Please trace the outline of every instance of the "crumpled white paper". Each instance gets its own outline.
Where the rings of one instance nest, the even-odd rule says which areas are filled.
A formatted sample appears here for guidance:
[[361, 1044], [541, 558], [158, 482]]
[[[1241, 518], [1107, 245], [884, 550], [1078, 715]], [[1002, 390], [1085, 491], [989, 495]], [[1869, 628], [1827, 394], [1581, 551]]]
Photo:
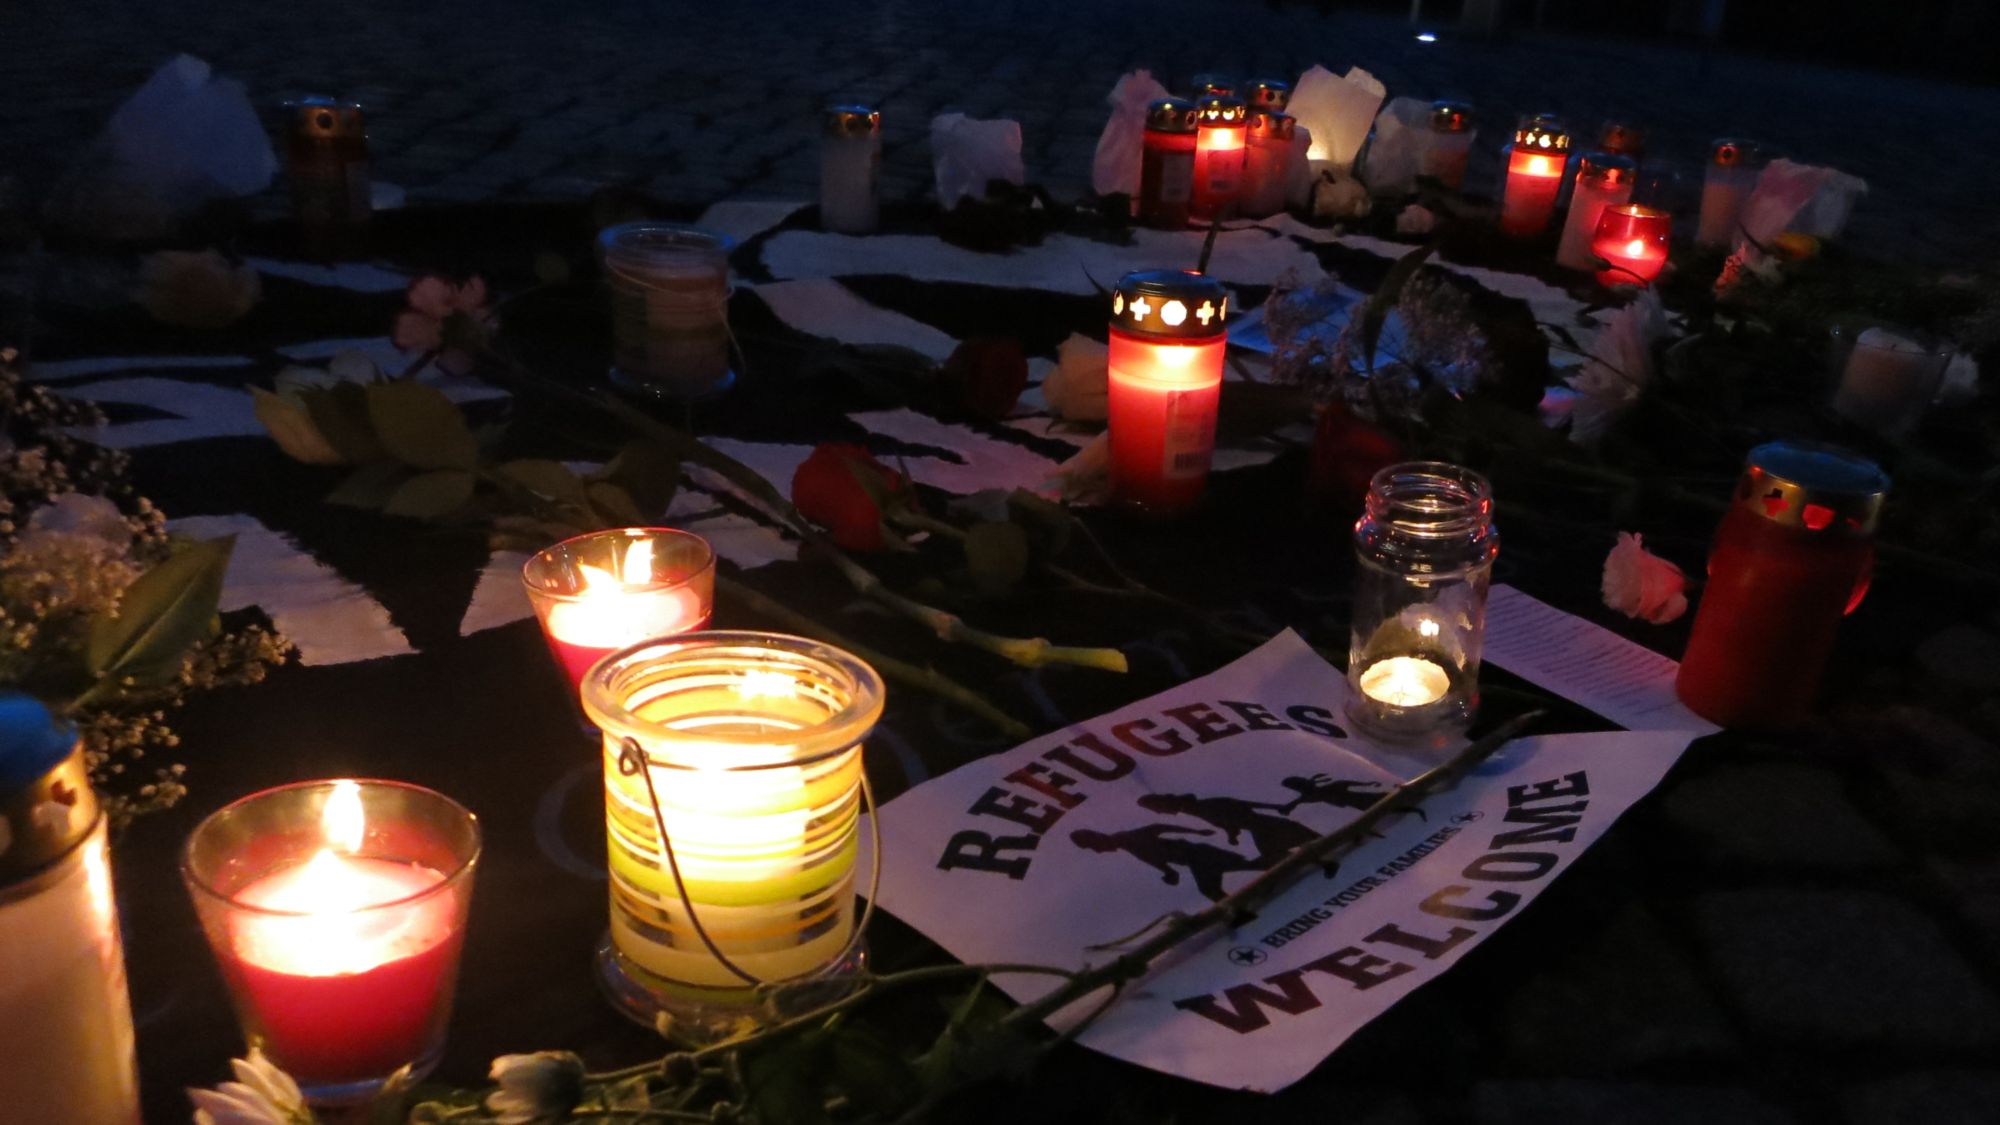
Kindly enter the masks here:
[[1349, 172], [1387, 91], [1383, 84], [1363, 68], [1354, 67], [1343, 77], [1338, 77], [1317, 64], [1300, 76], [1287, 110], [1313, 137], [1307, 153], [1317, 171], [1329, 167], [1344, 173]]
[[1807, 165], [1780, 158], [1766, 165], [1742, 211], [1740, 223], [1743, 233], [1756, 243], [1764, 243], [1789, 230], [1823, 237], [1835, 237], [1845, 224], [1856, 198], [1868, 190], [1864, 181], [1829, 167]]
[[1411, 193], [1424, 156], [1436, 134], [1428, 127], [1432, 104], [1409, 96], [1390, 100], [1376, 118], [1361, 176], [1372, 194], [1378, 196], [1396, 196]]
[[162, 235], [210, 200], [257, 194], [271, 184], [279, 163], [241, 81], [214, 76], [207, 62], [182, 54], [161, 67], [113, 113], [105, 129], [55, 194], [51, 215], [67, 227], [86, 228], [99, 237], [128, 238]]
[[1578, 394], [1571, 409], [1571, 440], [1580, 445], [1594, 448], [1615, 420], [1637, 402], [1654, 376], [1653, 347], [1668, 329], [1665, 311], [1656, 292], [1648, 288], [1628, 304], [1608, 315], [1590, 348], [1591, 355], [1580, 372], [1566, 381]]
[[1142, 68], [1121, 76], [1108, 97], [1111, 113], [1097, 144], [1093, 160], [1092, 189], [1099, 195], [1123, 194], [1136, 196], [1139, 190], [1146, 110], [1150, 103], [1170, 96], [1169, 91]]
[[960, 112], [934, 116], [930, 134], [936, 188], [941, 208], [950, 209], [966, 196], [983, 197], [991, 180], [1000, 179], [1018, 185], [1024, 182], [1025, 170], [1022, 155], [1022, 134], [1019, 122], [1008, 119], [981, 120], [968, 118]]

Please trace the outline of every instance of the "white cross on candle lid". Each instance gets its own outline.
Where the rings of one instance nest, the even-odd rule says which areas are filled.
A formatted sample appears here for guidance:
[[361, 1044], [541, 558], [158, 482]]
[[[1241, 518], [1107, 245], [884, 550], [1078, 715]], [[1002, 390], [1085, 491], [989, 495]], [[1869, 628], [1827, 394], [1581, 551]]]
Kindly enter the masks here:
[[1112, 297], [1113, 327], [1138, 335], [1175, 338], [1207, 338], [1225, 334], [1228, 292], [1217, 280], [1190, 271], [1160, 270], [1128, 274], [1115, 285]]

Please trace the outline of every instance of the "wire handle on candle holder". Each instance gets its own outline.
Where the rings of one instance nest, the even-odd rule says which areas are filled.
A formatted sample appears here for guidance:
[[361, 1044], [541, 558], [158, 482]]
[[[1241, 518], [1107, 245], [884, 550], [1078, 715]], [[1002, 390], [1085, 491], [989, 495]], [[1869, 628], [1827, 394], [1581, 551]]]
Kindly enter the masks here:
[[[643, 779], [665, 857], [678, 894], [695, 931], [707, 950], [730, 973], [752, 987], [808, 979], [804, 976], [778, 981], [769, 981], [745, 970], [723, 953], [701, 922], [696, 908], [689, 895], [675, 854], [646, 756], [636, 739], [628, 735], [621, 739], [618, 767], [622, 776], [638, 775]], [[871, 871], [866, 904], [848, 943], [831, 963], [838, 963], [850, 957], [861, 941], [874, 911], [879, 889], [882, 861], [879, 820], [864, 762], [860, 771], [859, 786], [868, 811], [871, 843]]]
[[648, 294], [648, 304], [660, 299], [674, 312], [685, 314], [715, 312], [719, 317], [738, 373], [747, 373], [747, 356], [728, 319], [728, 307], [736, 291], [736, 286], [726, 280], [719, 297], [709, 301], [699, 294], [674, 293], [664, 287], [651, 284], [642, 276], [622, 270], [608, 262], [604, 266], [608, 278], [631, 285]]

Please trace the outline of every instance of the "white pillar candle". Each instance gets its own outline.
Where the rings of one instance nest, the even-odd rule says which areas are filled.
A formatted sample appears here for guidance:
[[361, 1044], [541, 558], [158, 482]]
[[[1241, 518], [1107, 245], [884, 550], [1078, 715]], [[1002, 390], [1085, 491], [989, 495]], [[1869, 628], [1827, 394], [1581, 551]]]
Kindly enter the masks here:
[[1580, 271], [1594, 271], [1601, 267], [1590, 246], [1606, 206], [1628, 202], [1633, 190], [1634, 165], [1626, 158], [1592, 152], [1581, 159], [1569, 211], [1565, 221], [1556, 257], [1557, 264], [1565, 268]]

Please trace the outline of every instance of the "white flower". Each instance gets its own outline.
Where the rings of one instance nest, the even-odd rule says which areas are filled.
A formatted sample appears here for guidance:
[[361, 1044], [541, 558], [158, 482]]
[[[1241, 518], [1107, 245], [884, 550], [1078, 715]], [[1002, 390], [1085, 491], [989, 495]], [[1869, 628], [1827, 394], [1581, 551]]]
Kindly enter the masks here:
[[1312, 188], [1310, 209], [1313, 218], [1321, 220], [1365, 217], [1372, 209], [1372, 203], [1365, 185], [1359, 180], [1332, 170], [1324, 171]]
[[1980, 373], [1977, 361], [1969, 353], [1955, 352], [1950, 358], [1942, 379], [1938, 397], [1941, 402], [1954, 405], [1969, 402], [1978, 397], [1980, 389]]
[[486, 1107], [501, 1125], [527, 1125], [564, 1116], [581, 1101], [584, 1093], [585, 1070], [580, 1057], [568, 1051], [542, 1051], [529, 1054], [502, 1055], [493, 1060], [489, 1075], [501, 1088], [486, 1098]]
[[1395, 222], [1395, 228], [1398, 233], [1409, 234], [1425, 234], [1431, 232], [1437, 224], [1437, 216], [1430, 210], [1418, 204], [1411, 204], [1403, 209], [1398, 215]]
[[1053, 478], [1056, 492], [1065, 503], [1092, 504], [1108, 501], [1110, 494], [1110, 462], [1108, 434], [1100, 434], [1057, 468]]
[[1615, 420], [1639, 400], [1654, 376], [1654, 344], [1667, 333], [1667, 320], [1658, 295], [1648, 288], [1628, 304], [1610, 314], [1591, 346], [1591, 355], [1579, 373], [1566, 381], [1579, 394], [1571, 408], [1571, 437], [1577, 444], [1594, 447]]
[[1685, 575], [1678, 566], [1645, 550], [1639, 534], [1622, 532], [1603, 565], [1602, 590], [1606, 605], [1630, 617], [1643, 619], [1654, 624], [1668, 623], [1682, 616], [1688, 608]]
[[142, 266], [141, 286], [136, 298], [157, 320], [173, 326], [201, 329], [221, 329], [242, 318], [261, 297], [261, 281], [255, 269], [246, 264], [233, 265], [216, 250], [198, 252], [160, 251], [148, 256]]
[[1102, 421], [1108, 417], [1108, 346], [1080, 334], [1073, 333], [1058, 346], [1056, 368], [1043, 380], [1042, 393], [1051, 413], [1067, 421]]
[[132, 530], [124, 515], [113, 502], [104, 497], [69, 491], [55, 497], [47, 504], [35, 510], [29, 517], [25, 534], [67, 534], [101, 539], [123, 551], [131, 542]]
[[296, 364], [286, 365], [273, 378], [273, 390], [286, 397], [301, 401], [307, 391], [330, 389], [344, 382], [367, 384], [383, 380], [383, 372], [366, 353], [357, 349], [343, 349], [332, 356], [325, 367]]
[[226, 1083], [214, 1089], [189, 1089], [188, 1093], [196, 1108], [193, 1119], [196, 1125], [309, 1125], [314, 1119], [299, 1088], [290, 1076], [270, 1062], [258, 1048], [253, 1047], [247, 1058], [232, 1060], [231, 1067], [239, 1081]]

